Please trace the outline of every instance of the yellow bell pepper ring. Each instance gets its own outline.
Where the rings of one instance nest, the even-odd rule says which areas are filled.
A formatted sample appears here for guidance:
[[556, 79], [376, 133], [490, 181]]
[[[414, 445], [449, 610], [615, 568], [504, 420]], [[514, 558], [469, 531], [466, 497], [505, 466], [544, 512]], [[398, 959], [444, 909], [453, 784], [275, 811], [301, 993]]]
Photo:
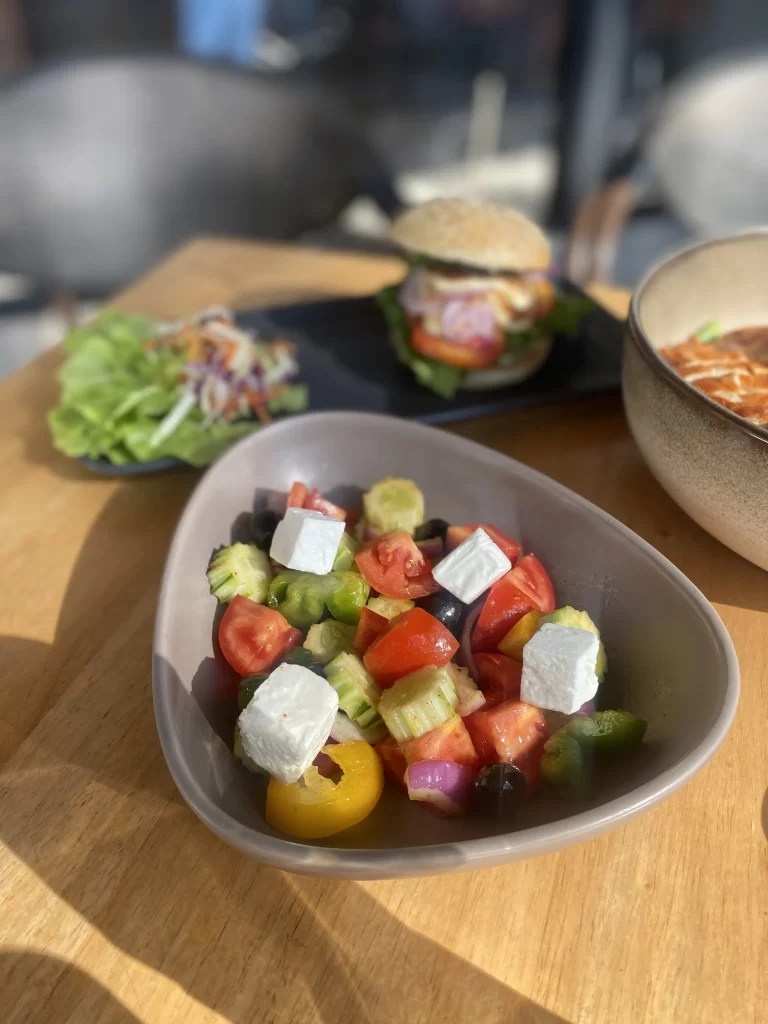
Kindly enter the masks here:
[[297, 782], [287, 785], [274, 778], [270, 780], [267, 791], [266, 818], [270, 825], [286, 834], [299, 839], [318, 839], [333, 835], [360, 822], [372, 812], [379, 800], [384, 786], [384, 776], [382, 764], [378, 754], [368, 743], [362, 741], [345, 744], [329, 744], [322, 751], [337, 764], [343, 773], [338, 783], [320, 775], [316, 766], [311, 766]]
[[498, 645], [499, 652], [521, 662], [523, 658], [523, 648], [536, 632], [539, 626], [543, 613], [537, 610], [533, 610], [525, 615], [511, 628]]

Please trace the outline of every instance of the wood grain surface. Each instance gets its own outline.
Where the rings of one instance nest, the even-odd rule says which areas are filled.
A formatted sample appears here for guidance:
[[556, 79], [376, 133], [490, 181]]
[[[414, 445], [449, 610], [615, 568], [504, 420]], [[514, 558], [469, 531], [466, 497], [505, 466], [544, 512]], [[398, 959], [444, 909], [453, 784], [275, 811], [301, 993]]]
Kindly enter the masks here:
[[[615, 832], [576, 848], [504, 868], [438, 878], [361, 884], [288, 876], [243, 859], [206, 830], [184, 806], [167, 772], [154, 728], [150, 681], [152, 624], [164, 558], [176, 519], [198, 476], [192, 471], [125, 481], [99, 480], [52, 451], [43, 415], [56, 399], [56, 353], [50, 353], [0, 384], [0, 809], [0, 1022], [54, 1024], [134, 1021], [193, 1024], [211, 1021], [346, 1024], [468, 1021], [477, 1024], [764, 1023], [768, 1018], [768, 575], [731, 553], [693, 524], [654, 483], [628, 434], [618, 398], [470, 421], [454, 429], [542, 470], [612, 513], [666, 554], [715, 603], [734, 639], [742, 669], [742, 702], [731, 734], [711, 764], [666, 803]], [[221, 240], [197, 240], [119, 297], [122, 308], [172, 316], [218, 301], [242, 306], [369, 291], [394, 278], [399, 268], [391, 261]], [[623, 310], [627, 296], [613, 294], [604, 299]]]

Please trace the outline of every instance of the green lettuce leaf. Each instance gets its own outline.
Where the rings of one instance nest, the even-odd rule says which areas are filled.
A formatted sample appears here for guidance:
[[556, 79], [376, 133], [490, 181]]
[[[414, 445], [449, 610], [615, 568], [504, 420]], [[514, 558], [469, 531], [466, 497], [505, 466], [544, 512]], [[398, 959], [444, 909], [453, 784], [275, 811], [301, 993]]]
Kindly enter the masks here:
[[410, 344], [410, 327], [406, 316], [397, 298], [398, 286], [394, 285], [383, 289], [377, 294], [377, 302], [387, 320], [390, 331], [390, 337], [399, 361], [410, 368], [419, 382], [443, 398], [453, 399], [464, 376], [464, 371], [432, 359], [421, 356], [414, 352]]
[[552, 311], [544, 318], [537, 322], [537, 327], [542, 331], [556, 335], [564, 335], [568, 337], [577, 337], [584, 317], [595, 308], [594, 302], [588, 298], [579, 295], [563, 294], [559, 293]]

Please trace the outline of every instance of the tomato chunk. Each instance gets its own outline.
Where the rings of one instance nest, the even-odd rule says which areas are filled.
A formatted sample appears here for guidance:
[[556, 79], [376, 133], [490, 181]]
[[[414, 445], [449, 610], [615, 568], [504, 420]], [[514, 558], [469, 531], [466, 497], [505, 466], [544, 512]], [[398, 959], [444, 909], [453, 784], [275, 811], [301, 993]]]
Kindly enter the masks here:
[[487, 700], [499, 702], [510, 699], [519, 699], [522, 670], [522, 663], [498, 653], [479, 653], [474, 656], [475, 664], [478, 672], [480, 689], [485, 693]]
[[361, 613], [353, 643], [354, 650], [359, 654], [364, 654], [371, 644], [389, 628], [389, 619], [364, 606]]
[[474, 523], [461, 526], [449, 526], [446, 535], [446, 547], [449, 552], [455, 549], [477, 529], [481, 528], [511, 561], [513, 565], [517, 562], [521, 552], [521, 545], [497, 528], [487, 523]]
[[356, 556], [357, 566], [369, 584], [383, 596], [394, 599], [417, 599], [436, 592], [441, 589], [433, 577], [430, 564], [407, 531], [394, 531], [369, 540]]
[[392, 736], [388, 736], [374, 745], [381, 758], [386, 772], [396, 783], [405, 788], [405, 782], [404, 777], [408, 762], [406, 760], [400, 745]]
[[429, 666], [441, 667], [447, 664], [458, 650], [459, 643], [442, 623], [423, 609], [416, 607], [389, 621], [388, 630], [372, 643], [363, 656], [364, 663], [380, 687], [389, 687], [397, 680], [414, 671]]
[[287, 500], [287, 507], [303, 508], [308, 494], [308, 489], [306, 485], [299, 481], [295, 481], [292, 485], [289, 492]]
[[512, 699], [490, 707], [486, 706], [463, 720], [482, 764], [502, 762], [514, 764], [522, 770], [528, 782], [534, 782], [538, 776], [539, 763], [548, 732], [545, 716], [542, 709], [518, 700]]
[[343, 508], [324, 498], [316, 487], [310, 491], [306, 485], [298, 480], [292, 484], [287, 501], [287, 507], [293, 507], [316, 511], [331, 518], [346, 522], [348, 527], [354, 526], [359, 519], [360, 513], [356, 510]]
[[237, 595], [229, 605], [219, 625], [219, 643], [225, 658], [236, 672], [243, 677], [269, 670], [286, 652], [302, 642], [302, 633], [291, 626], [281, 613]]
[[528, 554], [514, 567], [510, 574], [519, 590], [528, 596], [536, 608], [545, 615], [555, 610], [555, 597], [553, 585], [548, 574], [534, 554]]
[[472, 650], [484, 652], [495, 651], [510, 629], [528, 612], [536, 610], [546, 613], [554, 610], [555, 604], [554, 590], [548, 575], [536, 557], [529, 553], [513, 569], [492, 586], [481, 612], [472, 635]]
[[516, 586], [510, 572], [492, 585], [481, 611], [471, 637], [472, 652], [493, 652], [514, 624], [525, 615], [535, 608], [529, 597]]
[[407, 765], [425, 760], [451, 761], [469, 768], [478, 768], [480, 761], [469, 733], [462, 719], [458, 715], [418, 738], [408, 740], [399, 745]]
[[306, 496], [303, 505], [304, 509], [316, 511], [326, 516], [340, 521], [344, 521], [347, 515], [347, 511], [339, 506], [322, 497], [319, 491], [315, 488]]

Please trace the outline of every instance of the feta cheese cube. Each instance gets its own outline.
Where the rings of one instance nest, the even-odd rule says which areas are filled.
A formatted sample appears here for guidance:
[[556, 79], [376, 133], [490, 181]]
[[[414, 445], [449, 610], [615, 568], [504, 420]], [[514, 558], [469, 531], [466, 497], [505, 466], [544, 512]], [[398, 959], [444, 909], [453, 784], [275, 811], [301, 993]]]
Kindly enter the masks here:
[[259, 686], [250, 702], [237, 719], [244, 753], [271, 775], [287, 784], [296, 782], [311, 764], [327, 740], [338, 709], [338, 696], [326, 679], [300, 665], [282, 664]]
[[270, 550], [270, 557], [287, 568], [323, 575], [330, 573], [346, 524], [315, 511], [295, 508], [288, 508], [283, 519], [279, 523], [275, 531]]
[[510, 560], [482, 529], [478, 528], [464, 541], [437, 564], [433, 571], [434, 578], [439, 584], [464, 603], [471, 603], [512, 568]]
[[599, 647], [599, 638], [593, 633], [582, 629], [545, 623], [523, 647], [523, 666], [521, 684], [521, 699], [542, 708], [572, 715], [584, 704], [595, 696], [598, 686], [596, 663]]

